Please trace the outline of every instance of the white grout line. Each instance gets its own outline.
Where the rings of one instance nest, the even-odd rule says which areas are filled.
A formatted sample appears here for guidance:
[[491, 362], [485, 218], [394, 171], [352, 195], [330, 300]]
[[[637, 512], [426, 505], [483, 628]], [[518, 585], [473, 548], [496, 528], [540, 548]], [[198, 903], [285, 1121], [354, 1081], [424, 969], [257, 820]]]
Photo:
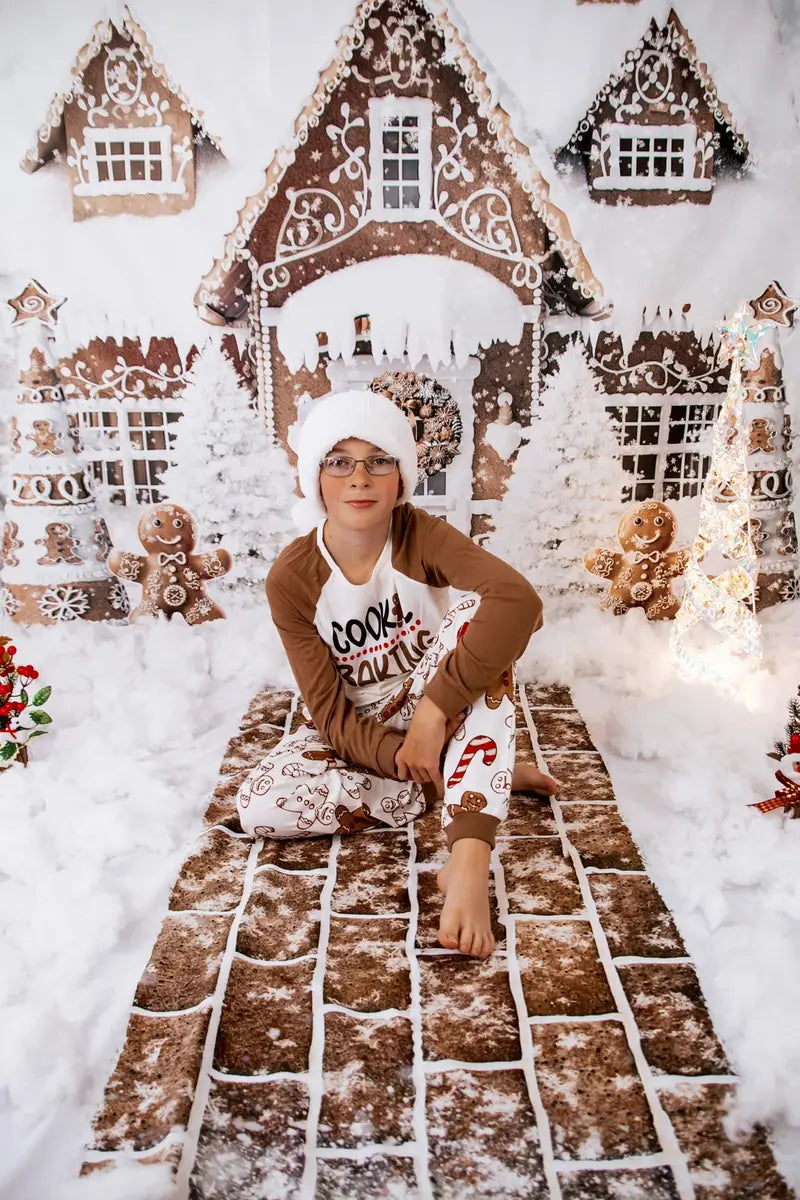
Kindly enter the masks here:
[[[518, 689], [522, 711], [530, 738], [537, 767], [543, 772], [547, 773], [547, 765], [542, 752], [524, 686], [520, 685]], [[557, 833], [560, 839], [563, 857], [568, 858], [568, 840], [560, 807], [555, 798], [551, 796], [550, 803], [554, 817]]]
[[198, 838], [199, 841], [208, 834], [212, 832], [217, 831], [224, 833], [233, 840], [242, 840], [251, 841], [251, 836], [245, 833], [231, 830], [223, 824], [216, 823], [205, 827], [203, 831]]
[[[519, 963], [516, 952], [516, 922], [510, 915], [504, 874], [500, 855], [494, 849], [492, 859], [498, 915], [506, 928], [507, 964], [509, 988], [515, 1005], [522, 1058], [520, 1063], [537, 1126], [540, 1153], [550, 1200], [561, 1200], [561, 1189], [555, 1167], [555, 1158], [549, 1119], [540, 1094], [536, 1072], [533, 1042], [524, 996]], [[540, 753], [524, 685], [517, 683], [517, 690], [537, 760]]]
[[601, 875], [605, 874], [622, 876], [626, 877], [628, 876], [649, 878], [647, 871], [642, 869], [619, 869], [619, 868], [584, 866], [582, 864], [582, 869], [586, 875]]
[[323, 1006], [324, 1011], [340, 1013], [355, 1018], [367, 1020], [389, 1020], [397, 1018], [410, 1019], [410, 1011], [393, 1008], [381, 1010], [358, 1010], [333, 1002], [325, 1002]]
[[738, 1076], [730, 1074], [679, 1075], [655, 1075], [655, 1086], [660, 1089], [668, 1090], [677, 1086], [685, 1084], [729, 1084], [737, 1085], [741, 1082]]
[[209, 1072], [210, 1076], [218, 1082], [228, 1082], [240, 1084], [245, 1083], [262, 1083], [288, 1080], [308, 1084], [308, 1072], [297, 1073], [284, 1071], [279, 1072], [248, 1075], [241, 1075], [233, 1073], [220, 1071], [212, 1067]]
[[347, 913], [331, 909], [329, 915], [333, 918], [345, 920], [395, 920], [408, 919], [411, 915], [410, 911], [398, 913]]
[[318, 1158], [327, 1160], [346, 1159], [360, 1162], [378, 1156], [401, 1158], [416, 1158], [417, 1146], [413, 1143], [398, 1144], [394, 1143], [370, 1143], [369, 1145], [356, 1148], [327, 1147], [318, 1149]]
[[315, 960], [316, 956], [314, 952], [290, 958], [278, 959], [262, 959], [247, 955], [236, 949], [235, 957], [257, 966], [263, 966], [267, 967], [291, 965], [302, 962]]
[[278, 872], [285, 875], [308, 876], [325, 876], [327, 868], [289, 869], [270, 863], [262, 864], [257, 867], [256, 874], [261, 874], [270, 871]]
[[621, 955], [619, 956], [612, 956], [615, 966], [640, 965], [694, 965], [693, 960], [687, 956], [661, 957], [649, 956]]
[[514, 920], [519, 923], [541, 923], [572, 922], [581, 922], [586, 923], [588, 920], [588, 914], [584, 908], [577, 913], [573, 914], [524, 914], [520, 913], [514, 914]]
[[563, 1174], [586, 1171], [615, 1171], [623, 1169], [652, 1169], [663, 1166], [671, 1166], [668, 1155], [664, 1152], [650, 1155], [637, 1155], [614, 1159], [592, 1160], [559, 1160], [557, 1164], [558, 1171]]
[[[458, 949], [452, 949], [433, 947], [427, 947], [418, 949], [418, 956], [426, 958], [443, 957], [449, 957], [461, 959], [464, 957]], [[504, 948], [496, 948], [492, 953], [492, 960], [505, 957], [507, 952]]]
[[186, 1130], [184, 1150], [176, 1173], [175, 1186], [179, 1200], [185, 1200], [188, 1196], [189, 1177], [195, 1162], [200, 1131], [210, 1090], [211, 1077], [210, 1073], [223, 1004], [233, 961], [240, 923], [251, 892], [257, 858], [264, 841], [259, 840], [252, 843], [245, 873], [240, 901], [233, 916], [224, 953], [221, 961], [215, 990], [212, 999], [211, 1014], [205, 1040], [202, 1058], [197, 1078], [193, 1101]]
[[305, 1148], [305, 1164], [298, 1195], [307, 1200], [314, 1200], [317, 1182], [317, 1140], [324, 1085], [324, 1052], [325, 1028], [323, 995], [332, 912], [330, 902], [336, 882], [338, 856], [342, 837], [336, 833], [332, 838], [328, 864], [328, 874], [320, 896], [320, 921], [316, 963], [311, 984], [312, 1018], [312, 1033], [308, 1063], [309, 1090]]
[[148, 1009], [138, 1005], [134, 1004], [130, 1008], [131, 1013], [149, 1017], [178, 1017], [199, 1012], [210, 1006], [211, 997], [206, 996], [196, 1005], [181, 1009], [175, 1010], [160, 1010]]
[[576, 849], [571, 846], [571, 856], [589, 914], [596, 945], [612, 994], [620, 1013], [628, 1044], [650, 1108], [656, 1133], [665, 1152], [675, 1177], [677, 1189], [681, 1200], [694, 1200], [695, 1193], [686, 1158], [680, 1148], [673, 1126], [658, 1097], [653, 1074], [642, 1050], [638, 1026], [616, 969], [580, 857]]
[[236, 912], [236, 906], [228, 909], [220, 910], [198, 908], [178, 909], [172, 909], [168, 910], [165, 916], [170, 917], [179, 917], [185, 915], [218, 916], [230, 916]]
[[559, 802], [562, 806], [579, 805], [583, 807], [605, 807], [618, 808], [616, 801], [611, 800], [578, 799], [568, 800], [560, 799]]
[[412, 1078], [414, 1089], [414, 1100], [412, 1118], [415, 1141], [414, 1163], [417, 1186], [421, 1200], [432, 1200], [433, 1194], [429, 1164], [429, 1148], [426, 1106], [426, 1078], [423, 1051], [421, 983], [420, 969], [415, 946], [419, 921], [418, 869], [416, 859], [417, 851], [413, 823], [408, 826], [409, 855], [408, 860], [408, 889], [410, 908], [410, 917], [406, 938], [406, 954], [409, 965], [411, 1030], [412, 1034]]
[[610, 1013], [571, 1015], [530, 1015], [529, 1020], [532, 1025], [578, 1023], [589, 1023], [603, 1021], [612, 1021], [621, 1022], [624, 1018], [617, 1012], [608, 1012]]
[[453, 1059], [426, 1060], [424, 1064], [425, 1075], [429, 1075], [449, 1072], [459, 1070], [471, 1072], [524, 1071], [525, 1064], [523, 1058], [518, 1060], [484, 1061], [477, 1062]]
[[[216, 986], [212, 999], [211, 1013], [195, 1088], [195, 1092], [184, 1138], [184, 1148], [175, 1177], [176, 1200], [188, 1200], [189, 1179], [196, 1158], [200, 1132], [210, 1091], [213, 1058], [225, 995], [234, 958], [240, 923], [251, 893], [258, 857], [264, 843], [262, 839], [252, 841], [247, 861], [240, 899], [233, 916], [224, 952], [220, 964]], [[284, 731], [289, 730], [297, 699], [293, 699], [284, 722]]]
[[182, 1145], [184, 1141], [184, 1131], [171, 1130], [163, 1139], [149, 1147], [137, 1150], [130, 1148], [119, 1150], [101, 1150], [88, 1148], [84, 1150], [83, 1156], [84, 1162], [100, 1162], [109, 1160], [125, 1162], [131, 1159], [137, 1159], [154, 1155], [163, 1150]]

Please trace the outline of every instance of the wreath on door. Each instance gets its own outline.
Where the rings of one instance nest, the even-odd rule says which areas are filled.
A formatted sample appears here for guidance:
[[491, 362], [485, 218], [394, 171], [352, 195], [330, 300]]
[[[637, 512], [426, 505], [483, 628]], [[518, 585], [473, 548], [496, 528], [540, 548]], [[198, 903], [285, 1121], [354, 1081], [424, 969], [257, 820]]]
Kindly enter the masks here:
[[419, 478], [434, 475], [449, 466], [459, 452], [463, 428], [458, 406], [451, 393], [434, 378], [412, 371], [386, 371], [374, 378], [369, 385], [370, 390], [384, 395], [398, 405], [408, 418], [416, 440]]

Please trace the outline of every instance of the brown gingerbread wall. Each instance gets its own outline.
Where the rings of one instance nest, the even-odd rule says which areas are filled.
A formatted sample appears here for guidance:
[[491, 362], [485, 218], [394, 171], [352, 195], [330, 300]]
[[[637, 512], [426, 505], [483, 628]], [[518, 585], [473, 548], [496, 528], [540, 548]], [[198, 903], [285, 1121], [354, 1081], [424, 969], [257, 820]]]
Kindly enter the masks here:
[[[176, 97], [158, 81], [146, 65], [141, 53], [127, 36], [115, 30], [111, 40], [89, 64], [83, 76], [83, 92], [64, 108], [67, 161], [69, 165], [73, 190], [73, 214], [76, 221], [93, 216], [132, 213], [149, 216], [177, 213], [193, 206], [195, 197], [195, 153], [194, 130], [190, 116]], [[188, 142], [189, 157], [181, 176], [184, 186], [183, 191], [134, 193], [115, 195], [79, 195], [75, 190], [81, 179], [75, 160], [75, 147], [84, 145], [86, 126], [102, 129], [171, 127], [172, 133], [172, 155], [173, 177], [177, 177], [179, 157], [177, 147], [184, 141]], [[141, 73], [140, 99], [129, 105], [116, 103], [107, 91], [106, 64], [109, 52], [126, 51]], [[124, 66], [128, 59], [117, 60]], [[157, 105], [151, 99], [156, 95]]]

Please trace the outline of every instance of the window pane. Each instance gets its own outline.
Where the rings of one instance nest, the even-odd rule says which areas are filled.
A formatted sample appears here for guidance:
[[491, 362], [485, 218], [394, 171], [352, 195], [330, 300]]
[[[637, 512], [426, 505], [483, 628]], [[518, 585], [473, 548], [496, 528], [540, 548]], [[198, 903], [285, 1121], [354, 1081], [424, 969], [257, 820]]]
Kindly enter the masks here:
[[413, 186], [406, 186], [402, 188], [402, 208], [419, 208], [420, 204], [420, 191], [419, 187]]
[[116, 181], [124, 181], [126, 177], [124, 160], [112, 160], [112, 178]]
[[383, 135], [383, 148], [385, 152], [397, 154], [399, 151], [399, 133], [390, 131], [384, 130]]
[[649, 151], [650, 145], [650, 139], [646, 137], [638, 137], [636, 140], [636, 148], [637, 152], [645, 152]]
[[106, 141], [99, 141], [95, 143], [95, 152], [97, 156], [105, 156], [106, 152]]
[[108, 163], [104, 161], [97, 162], [97, 170], [98, 180], [102, 182], [109, 180], [109, 170]]
[[146, 445], [148, 450], [166, 450], [167, 446], [165, 433], [163, 429], [154, 429], [148, 431], [146, 435]]
[[619, 172], [622, 177], [630, 177], [632, 174], [632, 159], [627, 156], [619, 158]]
[[419, 160], [415, 158], [413, 159], [404, 159], [402, 162], [402, 178], [405, 180], [419, 180]]
[[124, 142], [112, 142], [110, 145], [110, 150], [112, 155], [124, 155]]
[[143, 156], [144, 152], [144, 143], [140, 141], [138, 142], [132, 142], [130, 145], [130, 153], [133, 155]]
[[404, 154], [417, 154], [419, 145], [419, 135], [416, 129], [410, 130], [403, 130], [401, 138], [401, 148]]
[[161, 142], [149, 142], [149, 151], [151, 156], [156, 157], [161, 157]]
[[145, 164], [143, 159], [134, 159], [131, 163], [130, 179], [137, 181], [142, 181], [146, 179], [145, 170]]
[[653, 164], [654, 170], [653, 172], [655, 176], [662, 177], [666, 176], [667, 172], [667, 159], [664, 157], [655, 157]]
[[674, 177], [679, 177], [684, 175], [684, 168], [683, 159], [671, 158], [671, 175]]
[[446, 471], [440, 471], [427, 478], [427, 487], [428, 495], [443, 496], [446, 494]]
[[674, 405], [670, 411], [668, 433], [668, 442], [671, 444], [683, 443], [686, 439], [687, 426], [686, 423], [686, 415], [687, 411], [686, 406], [680, 405]]
[[619, 143], [620, 151], [625, 151], [630, 152], [632, 149], [632, 138], [628, 137], [621, 137]]
[[399, 180], [399, 168], [400, 164], [398, 159], [390, 159], [383, 159], [383, 176], [384, 180]]
[[153, 181], [162, 181], [162, 165], [160, 161], [151, 161], [150, 166], [150, 179]]
[[402, 123], [403, 127], [418, 127], [418, 117], [413, 115], [407, 115], [403, 117]]
[[671, 148], [673, 153], [682, 153], [684, 149], [684, 137], [673, 137], [671, 140]]
[[399, 209], [400, 205], [399, 200], [399, 189], [396, 187], [383, 187], [383, 204], [385, 208]]
[[636, 175], [639, 177], [647, 176], [649, 173], [649, 158], [640, 158], [642, 157], [636, 159]]
[[667, 150], [667, 141], [666, 137], [658, 137], [654, 139], [653, 147], [655, 151], [665, 153]]

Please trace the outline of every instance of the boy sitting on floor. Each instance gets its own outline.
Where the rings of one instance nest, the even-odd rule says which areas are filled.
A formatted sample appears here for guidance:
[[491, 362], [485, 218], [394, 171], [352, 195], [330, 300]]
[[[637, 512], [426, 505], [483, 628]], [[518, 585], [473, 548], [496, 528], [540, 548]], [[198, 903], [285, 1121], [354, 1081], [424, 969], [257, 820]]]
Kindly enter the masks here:
[[[438, 935], [442, 946], [481, 958], [494, 950], [488, 903], [489, 861], [497, 827], [506, 814], [510, 789], [554, 793], [555, 782], [532, 766], [515, 767], [514, 663], [542, 622], [542, 602], [523, 576], [444, 522], [409, 503], [417, 482], [417, 447], [407, 418], [391, 400], [368, 391], [349, 391], [319, 399], [301, 427], [298, 446], [298, 479], [316, 528], [288, 545], [273, 565], [265, 585], [271, 612], [311, 721], [283, 739], [246, 778], [236, 800], [243, 829], [254, 836], [292, 838], [404, 825], [425, 810], [424, 792], [442, 799], [441, 819], [451, 857], [437, 877], [445, 898]], [[450, 588], [474, 594], [452, 603]]]

